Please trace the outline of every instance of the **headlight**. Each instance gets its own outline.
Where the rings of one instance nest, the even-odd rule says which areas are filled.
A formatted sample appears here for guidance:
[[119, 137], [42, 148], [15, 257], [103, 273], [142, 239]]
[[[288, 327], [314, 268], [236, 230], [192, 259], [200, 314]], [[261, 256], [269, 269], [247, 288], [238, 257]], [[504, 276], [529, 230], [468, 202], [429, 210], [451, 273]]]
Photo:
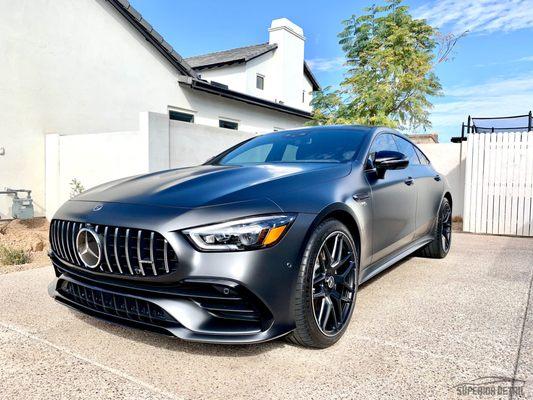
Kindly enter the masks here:
[[285, 214], [281, 215], [273, 215], [252, 217], [211, 225], [193, 228], [182, 231], [199, 249], [210, 251], [233, 251], [248, 250], [269, 247], [279, 242], [295, 218], [295, 214]]

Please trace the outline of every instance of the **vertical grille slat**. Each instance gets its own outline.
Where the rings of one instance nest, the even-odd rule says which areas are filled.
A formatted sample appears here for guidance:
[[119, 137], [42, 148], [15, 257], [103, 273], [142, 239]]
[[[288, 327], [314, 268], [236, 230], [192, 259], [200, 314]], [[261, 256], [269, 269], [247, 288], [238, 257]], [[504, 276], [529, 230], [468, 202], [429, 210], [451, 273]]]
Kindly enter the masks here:
[[72, 263], [76, 262], [75, 261], [72, 250], [74, 249], [71, 239], [72, 236], [70, 232], [71, 223], [69, 220], [66, 225], [65, 240], [67, 245], [68, 255], [68, 261]]
[[108, 232], [109, 228], [107, 225], [104, 230], [104, 240], [103, 242], [104, 254], [107, 266], [110, 272], [113, 273], [113, 269], [109, 260], [108, 251], [108, 242], [107, 244]]
[[114, 253], [116, 262], [120, 273], [123, 274], [123, 271], [121, 265], [118, 251], [119, 247], [118, 243], [119, 235], [119, 228], [115, 228], [114, 245]]
[[51, 246], [53, 251], [57, 252], [57, 246], [55, 238], [55, 228], [56, 222], [54, 221], [52, 221], [50, 225], [50, 233], [49, 231], [50, 236], [50, 240]]
[[[101, 260], [99, 264], [99, 267], [100, 271], [104, 271], [102, 260]], [[96, 225], [94, 229], [95, 232], [98, 233], [99, 233], [99, 225]]]
[[65, 248], [67, 260], [71, 260], [70, 238], [69, 233], [69, 225], [67, 221], [66, 220], [63, 227], [63, 231], [62, 233], [64, 237], [65, 243]]
[[[85, 269], [89, 272], [113, 275], [123, 275], [141, 278], [148, 278], [171, 273], [177, 270], [178, 260], [173, 248], [165, 237], [157, 232], [143, 229], [102, 225], [93, 225], [89, 223], [63, 220], [51, 220], [49, 233], [51, 247], [55, 255], [60, 261], [64, 261], [66, 267], [77, 267]], [[85, 227], [91, 229], [99, 236], [102, 251], [100, 264], [93, 270], [88, 269], [79, 256], [77, 248], [77, 237], [80, 230]], [[100, 308], [105, 305], [96, 304]], [[141, 314], [145, 313], [144, 308]]]
[[157, 276], [158, 275], [156, 266], [155, 262], [154, 253], [154, 241], [155, 233], [153, 232], [151, 232], [150, 237], [150, 261], [152, 268], [152, 269], [154, 276]]
[[63, 234], [63, 226], [66, 222], [62, 221], [57, 225], [57, 236], [59, 239], [59, 250], [61, 254], [65, 260], [67, 259], [67, 255], [65, 251], [65, 240], [64, 242], [65, 237]]
[[63, 248], [63, 242], [61, 234], [61, 227], [63, 222], [58, 222], [56, 229], [56, 233], [57, 237], [59, 251], [65, 258], [65, 252]]
[[60, 247], [59, 235], [58, 231], [59, 221], [57, 221], [54, 223], [54, 227], [53, 231], [55, 240], [55, 244], [57, 251], [60, 255], [61, 252]]
[[168, 273], [169, 273], [169, 269], [168, 254], [168, 242], [165, 238], [164, 243], [164, 260], [165, 272]]
[[78, 223], [74, 222], [72, 224], [71, 240], [73, 251], [73, 255], [74, 255], [73, 259], [73, 263], [77, 263], [79, 262], [77, 252], [77, 245], [76, 241], [77, 233], [77, 224]]
[[141, 251], [142, 231], [143, 230], [138, 230], [137, 237], [137, 250], [138, 266], [140, 270], [142, 275], [145, 276], [145, 273], [143, 265], [142, 266], [143, 262]]
[[127, 265], [131, 275], [134, 275], [134, 273], [131, 266], [130, 255], [129, 244], [130, 228], [126, 229], [125, 242], [125, 249], [126, 259]]

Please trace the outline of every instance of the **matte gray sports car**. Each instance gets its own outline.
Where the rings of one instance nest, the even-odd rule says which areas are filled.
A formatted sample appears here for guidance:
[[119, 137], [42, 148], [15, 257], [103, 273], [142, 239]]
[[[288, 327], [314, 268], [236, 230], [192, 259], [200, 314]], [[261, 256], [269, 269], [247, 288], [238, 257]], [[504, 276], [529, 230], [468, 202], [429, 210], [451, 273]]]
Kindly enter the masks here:
[[452, 197], [445, 180], [434, 170], [426, 156], [407, 138], [392, 129], [354, 126], [335, 126], [291, 130], [259, 136], [238, 145], [197, 167], [176, 169], [123, 179], [96, 187], [65, 203], [55, 215], [50, 228], [51, 257], [57, 277], [50, 287], [51, 296], [62, 303], [96, 316], [168, 333], [189, 340], [223, 343], [248, 343], [264, 341], [286, 335], [295, 343], [316, 347], [326, 347], [336, 342], [346, 330], [354, 309], [358, 285], [416, 250], [423, 256], [444, 258], [450, 249]]

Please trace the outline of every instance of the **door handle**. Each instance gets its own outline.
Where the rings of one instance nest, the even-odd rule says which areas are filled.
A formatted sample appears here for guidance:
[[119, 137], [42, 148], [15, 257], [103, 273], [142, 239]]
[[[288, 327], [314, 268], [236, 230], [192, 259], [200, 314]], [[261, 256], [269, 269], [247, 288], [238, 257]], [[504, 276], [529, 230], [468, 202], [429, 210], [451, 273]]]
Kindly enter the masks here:
[[412, 177], [410, 177], [408, 178], [403, 182], [407, 185], [410, 186], [414, 184], [414, 179]]
[[436, 175], [435, 177], [434, 175], [434, 180], [438, 182], [442, 180], [441, 179], [440, 175]]
[[363, 192], [355, 194], [351, 197], [357, 202], [364, 202], [364, 201], [369, 199], [370, 197], [370, 193], [366, 192]]

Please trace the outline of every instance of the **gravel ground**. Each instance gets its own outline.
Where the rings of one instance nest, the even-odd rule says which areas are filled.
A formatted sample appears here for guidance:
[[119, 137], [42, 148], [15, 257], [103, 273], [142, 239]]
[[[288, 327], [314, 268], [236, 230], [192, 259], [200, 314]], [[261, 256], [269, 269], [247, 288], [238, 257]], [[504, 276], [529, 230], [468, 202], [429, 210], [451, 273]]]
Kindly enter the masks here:
[[[353, 399], [466, 399], [471, 398], [506, 399], [510, 396], [469, 396], [459, 394], [457, 386], [487, 376], [514, 379], [519, 395], [512, 398], [533, 398], [533, 306], [530, 294], [533, 275], [533, 239], [457, 234], [450, 255], [445, 260], [407, 259], [364, 285], [359, 292], [356, 310], [350, 326], [342, 340], [327, 350], [310, 350], [291, 345], [281, 340], [252, 346], [225, 346], [188, 343], [168, 337], [123, 327], [91, 318], [55, 303], [47, 296], [46, 287], [53, 275], [50, 267], [8, 274], [0, 278], [0, 398], [5, 399], [226, 399], [230, 398]], [[504, 390], [509, 383], [489, 384], [495, 390]]]
[[25, 270], [43, 266], [48, 263], [47, 251], [49, 247], [48, 242], [48, 236], [49, 224], [45, 218], [35, 218], [30, 220], [24, 220], [0, 221], [0, 246], [4, 246], [13, 249], [19, 249], [23, 250], [29, 254], [31, 261], [30, 263], [19, 265], [3, 265], [0, 259], [0, 275], [11, 272]]

